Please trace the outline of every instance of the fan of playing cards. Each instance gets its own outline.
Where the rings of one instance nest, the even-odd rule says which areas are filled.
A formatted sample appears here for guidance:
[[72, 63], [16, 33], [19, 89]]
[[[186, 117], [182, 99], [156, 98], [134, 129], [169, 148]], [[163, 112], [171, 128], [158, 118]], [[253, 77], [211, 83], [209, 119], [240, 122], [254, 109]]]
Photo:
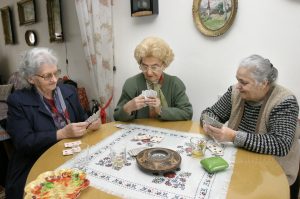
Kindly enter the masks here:
[[100, 110], [98, 110], [98, 111], [89, 117], [89, 118], [85, 121], [89, 123], [87, 127], [85, 128], [87, 128], [100, 117]]
[[204, 123], [212, 126], [218, 128], [222, 128], [223, 124], [218, 121], [215, 119], [205, 114], [203, 116], [203, 121]]
[[150, 90], [143, 90], [141, 95], [145, 97], [146, 98], [153, 98], [157, 97], [157, 92], [154, 90], [148, 89]]

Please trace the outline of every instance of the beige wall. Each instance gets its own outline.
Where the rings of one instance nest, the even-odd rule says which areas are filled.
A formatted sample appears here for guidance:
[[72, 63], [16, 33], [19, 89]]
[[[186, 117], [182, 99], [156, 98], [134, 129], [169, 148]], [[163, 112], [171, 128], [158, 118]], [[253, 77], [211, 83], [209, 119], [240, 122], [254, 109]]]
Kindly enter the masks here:
[[[19, 55], [26, 50], [32, 48], [26, 44], [25, 37], [25, 32], [28, 30], [33, 30], [36, 32], [38, 40], [37, 47], [48, 47], [52, 49], [57, 53], [59, 60], [59, 66], [62, 70], [64, 75], [67, 75], [66, 58], [68, 58], [69, 63], [68, 65], [69, 77], [77, 81], [79, 85], [86, 88], [91, 99], [94, 95], [92, 91], [89, 75], [86, 69], [86, 64], [83, 51], [78, 21], [76, 13], [75, 4], [73, 0], [61, 0], [61, 4], [63, 12], [62, 15], [63, 30], [65, 38], [65, 43], [50, 43], [49, 40], [48, 26], [46, 4], [46, 0], [35, 0], [36, 6], [37, 23], [25, 26], [26, 25], [20, 26], [19, 23], [17, 3], [20, 0], [0, 0], [0, 7], [9, 6], [12, 12], [14, 33], [15, 33], [16, 44], [12, 45], [5, 45], [3, 35], [2, 20], [0, 27], [0, 73], [4, 80], [7, 80], [10, 74], [16, 70], [19, 62]], [[66, 55], [66, 47], [67, 49], [67, 57]]]

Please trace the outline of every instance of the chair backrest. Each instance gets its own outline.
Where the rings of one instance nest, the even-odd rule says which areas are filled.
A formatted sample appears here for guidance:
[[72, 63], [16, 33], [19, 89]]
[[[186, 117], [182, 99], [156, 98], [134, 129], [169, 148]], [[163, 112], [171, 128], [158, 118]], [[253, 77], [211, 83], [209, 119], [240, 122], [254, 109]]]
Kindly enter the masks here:
[[16, 90], [22, 89], [24, 86], [23, 78], [19, 75], [19, 72], [13, 72], [8, 81], [8, 84], [13, 84], [13, 89]]

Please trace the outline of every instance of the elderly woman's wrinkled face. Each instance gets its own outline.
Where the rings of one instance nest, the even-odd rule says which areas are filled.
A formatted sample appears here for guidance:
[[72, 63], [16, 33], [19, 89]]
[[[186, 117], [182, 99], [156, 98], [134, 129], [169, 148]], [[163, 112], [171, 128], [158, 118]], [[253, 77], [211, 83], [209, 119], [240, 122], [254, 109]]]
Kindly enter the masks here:
[[60, 74], [60, 70], [58, 70], [57, 66], [53, 64], [43, 64], [39, 69], [36, 74], [32, 76], [29, 80], [29, 82], [35, 86], [45, 97], [52, 94], [52, 91], [56, 88], [57, 84], [58, 77]]
[[147, 80], [154, 83], [158, 82], [161, 76], [163, 71], [165, 68], [161, 60], [157, 58], [153, 57], [144, 57], [142, 60], [140, 65], [140, 69], [142, 70], [144, 75]]
[[238, 81], [237, 85], [237, 89], [239, 90], [241, 98], [247, 101], [259, 102], [260, 101], [264, 98], [267, 93], [269, 87], [268, 86], [267, 82], [261, 83], [257, 83], [255, 79], [252, 76], [251, 71], [254, 69], [241, 67], [237, 70], [236, 77]]

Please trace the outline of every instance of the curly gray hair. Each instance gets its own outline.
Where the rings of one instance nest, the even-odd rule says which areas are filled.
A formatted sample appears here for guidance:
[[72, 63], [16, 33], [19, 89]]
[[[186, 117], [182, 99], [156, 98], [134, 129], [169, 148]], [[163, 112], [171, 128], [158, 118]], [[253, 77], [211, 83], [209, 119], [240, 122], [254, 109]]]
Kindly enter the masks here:
[[36, 74], [40, 67], [44, 64], [52, 64], [57, 65], [58, 61], [57, 57], [56, 56], [52, 50], [48, 48], [42, 48], [38, 47], [40, 48], [34, 48], [24, 52], [21, 57], [21, 59], [19, 67], [19, 72], [20, 76], [22, 79], [22, 83], [24, 88], [28, 88], [32, 85], [28, 82], [28, 78]]
[[251, 72], [253, 77], [256, 81], [257, 83], [261, 83], [264, 81], [268, 81], [269, 84], [273, 84], [277, 79], [278, 75], [278, 71], [273, 65], [270, 61], [269, 59], [266, 59], [259, 55], [251, 55], [251, 56], [244, 58], [241, 62], [239, 66], [239, 68], [241, 67], [254, 69]]

